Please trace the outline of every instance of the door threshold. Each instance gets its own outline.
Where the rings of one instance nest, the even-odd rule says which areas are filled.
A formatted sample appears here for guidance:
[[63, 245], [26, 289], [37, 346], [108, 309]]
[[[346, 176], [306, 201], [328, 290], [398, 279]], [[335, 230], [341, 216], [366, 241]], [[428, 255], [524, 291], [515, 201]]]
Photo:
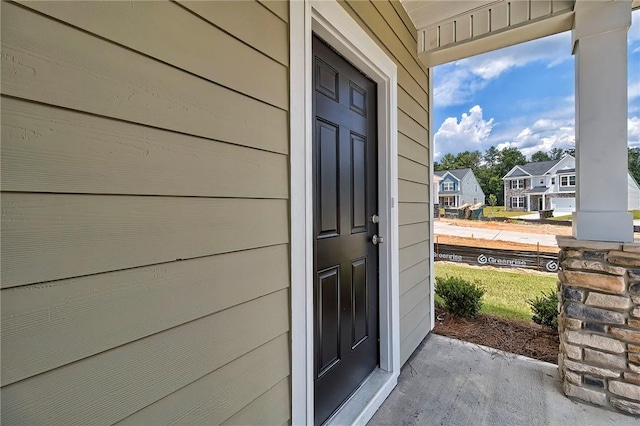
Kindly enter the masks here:
[[397, 383], [398, 375], [381, 369], [378, 367], [366, 378], [360, 386], [338, 410], [324, 423], [324, 426], [365, 425], [373, 416], [395, 387]]

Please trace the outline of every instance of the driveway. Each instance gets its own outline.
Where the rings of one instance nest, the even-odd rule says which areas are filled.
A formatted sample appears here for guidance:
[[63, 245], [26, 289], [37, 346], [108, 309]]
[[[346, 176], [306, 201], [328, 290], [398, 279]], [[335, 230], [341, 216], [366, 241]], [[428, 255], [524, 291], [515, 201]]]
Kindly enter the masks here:
[[545, 246], [555, 247], [557, 244], [555, 235], [547, 234], [541, 234], [486, 228], [478, 228], [457, 226], [451, 223], [437, 220], [434, 223], [434, 234], [439, 235], [447, 235], [468, 238], [477, 238], [491, 240], [495, 240], [515, 242], [529, 244], [539, 244]]

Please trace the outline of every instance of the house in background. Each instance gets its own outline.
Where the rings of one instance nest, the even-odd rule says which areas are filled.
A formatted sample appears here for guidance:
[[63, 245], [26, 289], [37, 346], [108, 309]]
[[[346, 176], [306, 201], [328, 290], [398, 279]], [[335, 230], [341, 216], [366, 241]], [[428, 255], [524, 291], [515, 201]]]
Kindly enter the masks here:
[[440, 216], [437, 214], [440, 206], [439, 194], [440, 182], [442, 181], [442, 177], [435, 173], [432, 176], [432, 202], [434, 206], [434, 211], [437, 215], [434, 217]]
[[[575, 193], [576, 189], [576, 177], [575, 158], [567, 154], [562, 159], [556, 160], [529, 163], [513, 167], [504, 177], [505, 210], [512, 211], [527, 211], [554, 210], [555, 213], [568, 214], [575, 211], [576, 203]], [[635, 210], [640, 208], [640, 189], [637, 183], [629, 173], [627, 180], [628, 204], [628, 210]]]
[[435, 172], [436, 176], [440, 177], [440, 182], [438, 186], [439, 194], [439, 203], [440, 207], [457, 207], [466, 204], [485, 204], [485, 195], [473, 172], [470, 168], [462, 169], [448, 170]]

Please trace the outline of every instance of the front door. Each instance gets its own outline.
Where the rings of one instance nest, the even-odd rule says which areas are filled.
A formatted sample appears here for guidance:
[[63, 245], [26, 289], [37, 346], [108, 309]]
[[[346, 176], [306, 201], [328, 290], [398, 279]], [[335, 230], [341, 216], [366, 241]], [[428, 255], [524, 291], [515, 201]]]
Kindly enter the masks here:
[[377, 233], [377, 177], [376, 84], [369, 79], [315, 36], [313, 42], [313, 117], [315, 126], [313, 140], [314, 226], [314, 317], [315, 325], [315, 424], [322, 424], [350, 396], [379, 363], [378, 322], [378, 250], [372, 239]]

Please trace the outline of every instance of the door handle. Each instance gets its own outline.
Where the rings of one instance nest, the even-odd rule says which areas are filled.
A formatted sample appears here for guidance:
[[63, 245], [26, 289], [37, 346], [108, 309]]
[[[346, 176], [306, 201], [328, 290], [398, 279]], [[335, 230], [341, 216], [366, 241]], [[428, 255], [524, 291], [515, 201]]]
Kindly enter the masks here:
[[372, 238], [372, 243], [375, 245], [384, 243], [384, 238], [377, 235], [374, 235]]

